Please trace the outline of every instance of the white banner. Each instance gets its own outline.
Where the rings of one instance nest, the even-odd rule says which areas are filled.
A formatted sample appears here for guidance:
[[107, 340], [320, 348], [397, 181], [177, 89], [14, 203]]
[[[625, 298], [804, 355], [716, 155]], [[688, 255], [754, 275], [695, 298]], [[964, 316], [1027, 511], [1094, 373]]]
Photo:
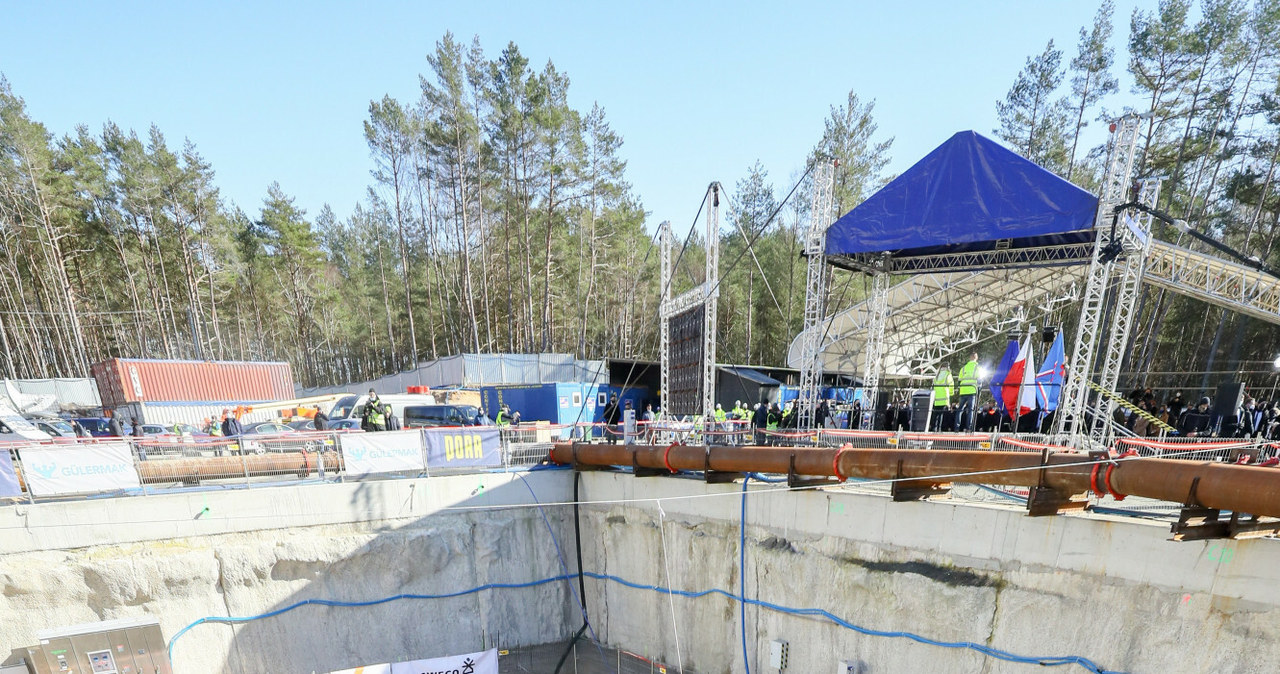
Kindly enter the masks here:
[[340, 435], [340, 443], [345, 463], [345, 470], [350, 475], [412, 471], [420, 471], [424, 469], [421, 431], [416, 430], [361, 433], [345, 433]]
[[22, 448], [21, 455], [24, 475], [33, 494], [37, 496], [118, 490], [140, 487], [140, 482], [133, 463], [129, 444], [120, 442], [71, 446], [34, 446]]
[[462, 655], [389, 664], [371, 665], [331, 672], [328, 674], [499, 674], [497, 648], [486, 651]]
[[491, 649], [486, 651], [461, 655], [399, 663], [393, 663], [390, 670], [391, 674], [499, 674], [497, 649]]

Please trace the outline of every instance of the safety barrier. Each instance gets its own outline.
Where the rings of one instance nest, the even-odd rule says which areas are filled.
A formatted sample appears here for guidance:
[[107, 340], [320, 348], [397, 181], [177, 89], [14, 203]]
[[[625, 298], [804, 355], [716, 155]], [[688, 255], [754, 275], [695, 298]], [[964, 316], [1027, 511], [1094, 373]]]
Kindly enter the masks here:
[[[569, 439], [590, 443], [697, 444], [705, 437], [716, 445], [837, 446], [871, 449], [1040, 451], [1074, 451], [1060, 439], [1049, 435], [982, 433], [931, 433], [829, 429], [810, 431], [754, 429], [742, 422], [713, 422], [710, 428], [688, 422], [662, 421], [638, 424], [632, 432], [598, 423], [422, 429], [373, 433], [354, 431], [296, 433], [232, 438], [190, 437], [108, 438], [0, 445], [0, 501], [79, 498], [104, 495], [145, 495], [152, 492], [200, 487], [242, 488], [294, 482], [381, 479], [525, 468], [547, 461], [553, 442]], [[1278, 445], [1267, 440], [1176, 438], [1119, 438], [1112, 449], [1115, 454], [1134, 452], [1141, 456], [1223, 462], [1280, 463]]]

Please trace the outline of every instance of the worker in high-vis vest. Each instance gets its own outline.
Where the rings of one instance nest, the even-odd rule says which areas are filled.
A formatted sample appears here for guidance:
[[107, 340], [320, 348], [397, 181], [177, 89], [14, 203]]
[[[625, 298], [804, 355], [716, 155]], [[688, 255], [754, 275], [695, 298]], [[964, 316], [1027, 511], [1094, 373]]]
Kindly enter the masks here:
[[976, 398], [978, 387], [978, 353], [973, 353], [970, 359], [960, 370], [957, 384], [958, 404], [956, 415], [956, 431], [967, 432], [973, 430], [973, 421], [976, 408]]
[[954, 380], [948, 368], [944, 365], [936, 375], [933, 384], [933, 407], [929, 425], [931, 430], [944, 430], [942, 426], [944, 413], [948, 411], [951, 399], [951, 395], [954, 384]]

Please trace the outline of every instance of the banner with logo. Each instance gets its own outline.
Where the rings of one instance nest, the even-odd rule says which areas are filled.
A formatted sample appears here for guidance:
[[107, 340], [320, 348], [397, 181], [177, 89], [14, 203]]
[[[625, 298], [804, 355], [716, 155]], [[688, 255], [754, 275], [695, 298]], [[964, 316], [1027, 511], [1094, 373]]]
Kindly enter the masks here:
[[0, 497], [21, 496], [21, 488], [19, 483], [11, 460], [10, 451], [6, 448], [0, 447]]
[[330, 672], [329, 674], [499, 674], [497, 649], [490, 650], [462, 655], [387, 664], [370, 665]]
[[340, 443], [347, 474], [357, 476], [375, 473], [408, 472], [422, 471], [424, 467], [422, 449], [422, 439], [419, 431], [401, 431], [361, 433], [345, 433], [340, 435]]
[[444, 429], [423, 429], [427, 450], [427, 461], [430, 469], [434, 470], [457, 467], [498, 467], [502, 465], [500, 431], [494, 427], [463, 427]]
[[397, 663], [393, 663], [390, 670], [391, 674], [499, 674], [497, 649], [490, 650], [462, 655]]
[[33, 494], [38, 496], [122, 490], [141, 486], [135, 469], [129, 445], [121, 442], [70, 446], [29, 446], [20, 450], [26, 479]]

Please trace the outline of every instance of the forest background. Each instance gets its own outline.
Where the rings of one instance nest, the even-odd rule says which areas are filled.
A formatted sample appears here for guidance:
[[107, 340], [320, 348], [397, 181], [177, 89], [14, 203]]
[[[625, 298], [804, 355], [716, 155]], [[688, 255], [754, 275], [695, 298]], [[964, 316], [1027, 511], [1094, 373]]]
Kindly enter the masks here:
[[[112, 356], [289, 361], [304, 387], [359, 381], [404, 369], [421, 360], [462, 352], [567, 352], [583, 357], [656, 357], [658, 257], [643, 201], [627, 181], [624, 139], [610, 124], [602, 104], [579, 110], [568, 104], [569, 77], [549, 60], [539, 68], [512, 42], [496, 52], [446, 33], [429, 53], [417, 100], [371, 100], [362, 130], [373, 165], [367, 195], [349, 212], [306, 212], [276, 183], [250, 211], [220, 197], [213, 168], [191, 140], [173, 144], [160, 129], [125, 130], [110, 122], [57, 137], [29, 115], [23, 99], [0, 77], [0, 377], [86, 376], [89, 364]], [[1167, 0], [1119, 18], [1107, 0], [1071, 46], [1050, 43], [1030, 57], [996, 108], [999, 127], [982, 131], [1088, 190], [1099, 179], [1101, 147], [1087, 147], [1085, 130], [1127, 111], [1148, 113], [1137, 175], [1165, 177], [1160, 207], [1242, 252], [1280, 266], [1275, 244], [1280, 217], [1276, 164], [1280, 156], [1280, 0]], [[802, 321], [805, 276], [798, 235], [809, 223], [805, 167], [767, 167], [757, 162], [724, 189], [719, 355], [722, 362], [780, 365]], [[1158, 290], [1145, 292], [1129, 365], [1131, 371], [1231, 371], [1271, 362], [1280, 347], [1280, 336], [1266, 324]], [[873, 102], [853, 92], [833, 105], [809, 155], [839, 159], [835, 197], [838, 212], [846, 212], [884, 183], [893, 140], [879, 129]], [[676, 278], [677, 293], [702, 280], [701, 222], [673, 222], [678, 242], [687, 243]], [[839, 271], [830, 285], [829, 311], [863, 298], [866, 280]], [[1117, 29], [1129, 35], [1119, 55], [1108, 46]], [[704, 186], [691, 186], [691, 206]]]

